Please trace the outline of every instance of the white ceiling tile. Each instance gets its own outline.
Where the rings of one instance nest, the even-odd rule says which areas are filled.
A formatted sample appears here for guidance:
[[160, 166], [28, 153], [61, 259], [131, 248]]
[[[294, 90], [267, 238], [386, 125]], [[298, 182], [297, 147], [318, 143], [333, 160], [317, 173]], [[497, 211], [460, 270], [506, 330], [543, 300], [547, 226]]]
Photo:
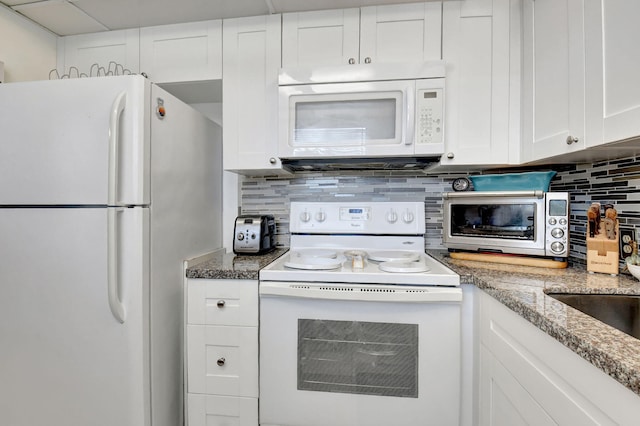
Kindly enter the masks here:
[[103, 25], [72, 4], [64, 0], [48, 0], [44, 1], [14, 6], [13, 9], [52, 31], [60, 36], [74, 34], [104, 31], [108, 29]]
[[404, 3], [411, 0], [316, 0], [312, 1], [294, 0], [43, 0], [0, 0], [0, 4], [9, 6], [59, 35], [69, 35], [102, 31], [106, 29], [116, 30], [179, 23], [239, 17], [314, 10], [335, 9], [399, 3]]
[[2, 0], [0, 3], [1, 3], [7, 6], [12, 6], [24, 4], [28, 3], [32, 3], [35, 1], [31, 0]]
[[180, 1], [169, 0], [73, 0], [76, 5], [111, 29], [122, 29], [207, 20], [243, 16], [268, 15], [269, 10], [264, 0], [184, 0]]

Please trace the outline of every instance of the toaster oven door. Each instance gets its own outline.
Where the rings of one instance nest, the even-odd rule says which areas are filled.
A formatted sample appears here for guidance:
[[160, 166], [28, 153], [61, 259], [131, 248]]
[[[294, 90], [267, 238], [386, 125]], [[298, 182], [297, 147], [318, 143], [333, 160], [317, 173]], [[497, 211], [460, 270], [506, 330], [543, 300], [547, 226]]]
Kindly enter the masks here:
[[444, 204], [445, 213], [443, 242], [445, 246], [451, 249], [535, 255], [545, 255], [545, 204], [544, 193], [541, 197], [513, 194], [507, 196], [488, 193], [475, 195], [468, 192], [469, 196], [445, 199]]

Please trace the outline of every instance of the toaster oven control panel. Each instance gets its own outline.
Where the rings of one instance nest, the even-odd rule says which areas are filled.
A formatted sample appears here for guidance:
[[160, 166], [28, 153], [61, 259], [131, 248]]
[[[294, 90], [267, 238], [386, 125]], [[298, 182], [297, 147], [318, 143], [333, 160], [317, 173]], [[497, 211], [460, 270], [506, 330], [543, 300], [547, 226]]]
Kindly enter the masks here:
[[546, 254], [550, 256], [568, 257], [569, 248], [569, 205], [568, 194], [560, 192], [558, 193], [546, 193], [546, 222], [545, 243]]

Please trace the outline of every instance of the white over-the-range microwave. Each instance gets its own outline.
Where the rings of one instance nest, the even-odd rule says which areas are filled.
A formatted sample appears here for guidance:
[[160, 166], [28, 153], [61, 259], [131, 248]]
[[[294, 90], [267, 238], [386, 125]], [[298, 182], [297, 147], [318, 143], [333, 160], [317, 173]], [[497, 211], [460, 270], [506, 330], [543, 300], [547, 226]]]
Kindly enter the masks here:
[[325, 68], [282, 70], [279, 77], [279, 156], [284, 159], [405, 157], [438, 156], [444, 152], [444, 133], [445, 65], [442, 60], [416, 64], [364, 64]]

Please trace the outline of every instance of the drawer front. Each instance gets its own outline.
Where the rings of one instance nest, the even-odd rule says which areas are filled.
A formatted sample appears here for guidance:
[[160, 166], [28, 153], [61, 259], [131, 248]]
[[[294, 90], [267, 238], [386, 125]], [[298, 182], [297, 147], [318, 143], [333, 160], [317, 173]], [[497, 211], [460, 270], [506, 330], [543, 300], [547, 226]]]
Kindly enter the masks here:
[[195, 393], [236, 396], [258, 397], [258, 327], [240, 327], [218, 326], [187, 325], [187, 367], [188, 393]]
[[247, 326], [258, 326], [258, 281], [252, 280], [224, 280], [188, 279], [187, 300], [188, 305], [187, 320], [188, 324]]
[[254, 398], [231, 397], [194, 394], [187, 394], [187, 422], [188, 426], [258, 426], [258, 400]]

